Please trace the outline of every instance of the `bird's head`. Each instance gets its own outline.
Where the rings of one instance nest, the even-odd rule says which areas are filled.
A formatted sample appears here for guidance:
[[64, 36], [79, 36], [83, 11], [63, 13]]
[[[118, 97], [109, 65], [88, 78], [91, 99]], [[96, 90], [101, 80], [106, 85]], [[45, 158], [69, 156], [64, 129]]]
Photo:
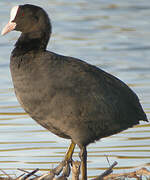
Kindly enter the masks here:
[[3, 29], [1, 33], [3, 35], [4, 35], [13, 30], [19, 31], [23, 33], [38, 32], [45, 31], [49, 31], [50, 34], [51, 32], [51, 26], [49, 18], [46, 12], [41, 8], [37, 6], [29, 4], [25, 4], [25, 5], [14, 6], [11, 10], [10, 15], [10, 19], [8, 23]]

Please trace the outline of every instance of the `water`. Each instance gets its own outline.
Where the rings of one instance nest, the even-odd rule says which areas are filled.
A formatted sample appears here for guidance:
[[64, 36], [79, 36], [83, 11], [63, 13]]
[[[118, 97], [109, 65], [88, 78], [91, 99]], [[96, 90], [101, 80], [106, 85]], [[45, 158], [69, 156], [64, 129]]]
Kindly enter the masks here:
[[[64, 0], [52, 0], [34, 1], [22, 0], [21, 4], [28, 3], [35, 4], [41, 6], [46, 9], [51, 18], [53, 29], [53, 33], [48, 48], [49, 49], [58, 53], [72, 56], [83, 59], [89, 63], [96, 65], [104, 70], [109, 72], [118, 77], [128, 84], [138, 95], [148, 117], [150, 117], [150, 50], [150, 2], [146, 0], [139, 1], [135, 0], [117, 0], [119, 1], [111, 0], [75, 0], [66, 1]], [[9, 68], [9, 57], [14, 44], [20, 33], [16, 32], [12, 32], [5, 36], [0, 38], [0, 169], [6, 170], [10, 174], [16, 173], [16, 168], [23, 168], [28, 170], [38, 168], [42, 171], [46, 171], [50, 168], [54, 167], [63, 158], [69, 144], [68, 140], [62, 139], [50, 133], [36, 123], [25, 113], [18, 103], [14, 94]], [[141, 167], [145, 167], [149, 168], [150, 164], [150, 125], [141, 121], [140, 125], [116, 135], [102, 139], [95, 144], [91, 144], [88, 148], [88, 173], [89, 177], [99, 174], [109, 166], [106, 156], [107, 156], [111, 164], [116, 160], [118, 163], [113, 173], [129, 172]], [[19, 0], [7, 1], [0, 1], [0, 30], [7, 23], [10, 10], [13, 5], [20, 4]], [[73, 159], [77, 159], [79, 150], [77, 147]]]

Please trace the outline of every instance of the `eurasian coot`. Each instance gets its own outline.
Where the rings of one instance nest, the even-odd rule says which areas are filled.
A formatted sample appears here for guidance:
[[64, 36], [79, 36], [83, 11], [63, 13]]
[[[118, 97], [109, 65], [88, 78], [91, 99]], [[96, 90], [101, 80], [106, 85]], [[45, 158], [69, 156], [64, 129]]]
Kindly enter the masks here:
[[81, 60], [72, 57], [64, 56], [48, 51], [46, 49], [51, 33], [51, 24], [47, 13], [41, 8], [34, 5], [27, 4], [13, 7], [11, 11], [11, 15], [9, 23], [4, 28], [2, 32], [3, 35], [13, 30], [22, 31], [21, 35], [16, 43], [11, 55], [10, 67], [15, 91], [18, 100], [26, 112], [35, 120], [44, 127], [53, 133], [61, 137], [71, 139], [72, 141], [70, 148], [66, 156], [66, 161], [71, 157], [76, 143], [81, 150], [80, 157], [81, 158], [82, 180], [87, 180], [87, 157], [86, 146], [91, 143], [101, 138], [109, 136], [119, 132], [139, 123], [139, 120], [147, 121], [147, 118], [140, 104], [137, 96], [127, 85], [117, 78], [100, 69]]

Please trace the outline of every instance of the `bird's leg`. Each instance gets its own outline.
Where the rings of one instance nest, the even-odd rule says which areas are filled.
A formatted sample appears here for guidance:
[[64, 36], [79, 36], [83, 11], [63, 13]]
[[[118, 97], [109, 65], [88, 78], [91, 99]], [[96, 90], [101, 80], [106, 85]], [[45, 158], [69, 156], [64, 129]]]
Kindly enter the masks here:
[[76, 144], [72, 141], [67, 152], [65, 156], [65, 159], [63, 160], [68, 161], [71, 159], [74, 152], [75, 146]]
[[81, 163], [81, 176], [82, 176], [81, 180], [87, 180], [87, 153], [86, 146], [83, 146], [79, 149], [81, 149], [80, 152], [79, 157], [80, 155]]
[[55, 175], [59, 175], [64, 167], [66, 166], [66, 163], [70, 163], [69, 162], [72, 158], [72, 157], [75, 147], [76, 144], [72, 141], [66, 154], [64, 159], [57, 167], [53, 169], [53, 171]]

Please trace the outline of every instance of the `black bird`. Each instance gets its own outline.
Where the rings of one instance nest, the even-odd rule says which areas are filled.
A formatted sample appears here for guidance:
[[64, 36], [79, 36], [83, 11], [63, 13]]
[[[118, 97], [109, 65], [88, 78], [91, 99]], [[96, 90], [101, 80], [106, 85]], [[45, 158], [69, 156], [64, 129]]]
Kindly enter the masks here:
[[117, 133], [139, 123], [139, 120], [148, 121], [137, 96], [125, 83], [108, 73], [100, 69], [81, 60], [72, 57], [64, 56], [46, 50], [47, 45], [51, 34], [51, 24], [47, 13], [41, 8], [34, 5], [27, 4], [23, 5], [12, 7], [10, 21], [3, 29], [2, 34], [3, 35], [13, 30], [21, 31], [21, 35], [15, 45], [15, 47], [11, 54], [10, 68], [15, 91], [17, 98], [21, 105], [28, 114], [41, 125], [58, 136], [72, 140], [70, 148], [65, 158], [67, 160], [72, 156], [74, 149], [76, 143], [79, 146], [80, 150], [82, 180], [87, 180], [87, 155], [86, 146], [100, 139]]

